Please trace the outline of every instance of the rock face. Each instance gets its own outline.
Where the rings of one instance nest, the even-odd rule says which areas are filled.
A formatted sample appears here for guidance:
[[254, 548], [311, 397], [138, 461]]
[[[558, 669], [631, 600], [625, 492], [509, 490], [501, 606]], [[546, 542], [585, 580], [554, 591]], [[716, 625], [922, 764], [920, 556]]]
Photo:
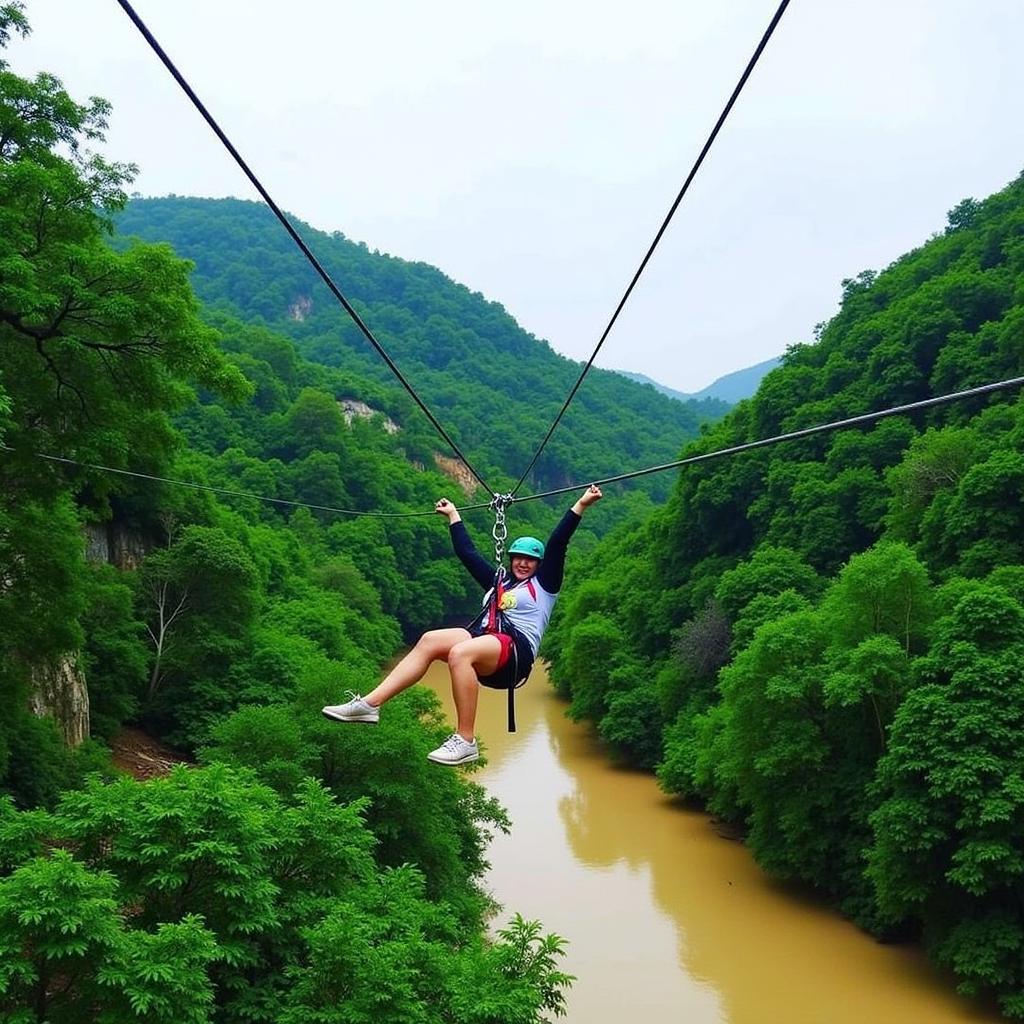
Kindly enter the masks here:
[[[79, 665], [79, 652], [69, 652], [54, 661], [39, 663], [31, 668], [32, 690], [29, 700], [30, 710], [40, 717], [53, 717], [67, 745], [74, 748], [88, 738], [90, 730], [90, 700], [85, 676]], [[136, 569], [151, 546], [143, 536], [118, 523], [90, 523], [83, 526], [83, 540], [86, 559], [91, 562], [109, 563], [122, 570]]]
[[100, 523], [86, 523], [83, 527], [83, 533], [85, 548], [85, 556], [86, 560], [93, 563], [110, 561], [110, 548], [108, 530], [108, 524]]
[[311, 297], [307, 296], [300, 296], [289, 306], [288, 315], [291, 320], [301, 322], [312, 312], [313, 304]]
[[30, 697], [30, 709], [38, 716], [53, 716], [66, 744], [71, 747], [76, 747], [89, 737], [90, 717], [89, 696], [85, 678], [77, 663], [77, 654], [68, 654], [54, 661], [34, 666], [31, 673], [33, 685]]
[[91, 562], [106, 562], [121, 570], [132, 570], [138, 568], [151, 546], [143, 536], [117, 523], [85, 524], [83, 529], [86, 559]]
[[[343, 398], [337, 401], [347, 425], [352, 423], [353, 418], [370, 418], [376, 415], [384, 415], [360, 400], [356, 399]], [[388, 417], [384, 416], [383, 426], [386, 433], [391, 434], [399, 433], [401, 427]]]
[[467, 467], [458, 459], [434, 452], [434, 460], [438, 468], [447, 476], [455, 481], [467, 496], [473, 495], [476, 491], [477, 483], [474, 477]]

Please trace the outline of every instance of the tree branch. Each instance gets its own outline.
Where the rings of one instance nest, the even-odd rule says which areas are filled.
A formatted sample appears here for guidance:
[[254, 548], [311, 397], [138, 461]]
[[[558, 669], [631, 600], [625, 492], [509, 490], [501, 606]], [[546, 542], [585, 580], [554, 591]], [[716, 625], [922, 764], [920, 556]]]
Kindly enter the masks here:
[[75, 394], [79, 402], [83, 414], [88, 418], [87, 406], [83, 395], [78, 387], [64, 378], [54, 360], [44, 349], [44, 339], [36, 338], [36, 352], [41, 356], [56, 379], [57, 383], [56, 398], [60, 401], [62, 389], [66, 388]]

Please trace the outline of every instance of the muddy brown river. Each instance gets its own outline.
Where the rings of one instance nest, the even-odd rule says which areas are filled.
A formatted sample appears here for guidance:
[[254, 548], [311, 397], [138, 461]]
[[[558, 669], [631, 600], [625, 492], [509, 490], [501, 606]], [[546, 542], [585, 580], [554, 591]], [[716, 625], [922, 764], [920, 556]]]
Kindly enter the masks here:
[[[506, 733], [504, 693], [482, 692], [478, 728], [489, 762], [475, 777], [510, 811], [513, 834], [496, 838], [490, 847], [489, 887], [503, 908], [499, 926], [515, 911], [570, 940], [564, 969], [578, 977], [568, 997], [568, 1024], [796, 1024], [958, 1024], [1001, 1020], [995, 1012], [957, 997], [951, 979], [930, 966], [917, 948], [882, 946], [824, 907], [765, 878], [742, 844], [719, 836], [706, 815], [683, 809], [660, 792], [650, 775], [614, 769], [586, 728], [564, 719], [564, 704], [553, 695], [541, 665], [517, 696], [518, 733]], [[435, 665], [426, 681], [452, 711], [446, 667]]]

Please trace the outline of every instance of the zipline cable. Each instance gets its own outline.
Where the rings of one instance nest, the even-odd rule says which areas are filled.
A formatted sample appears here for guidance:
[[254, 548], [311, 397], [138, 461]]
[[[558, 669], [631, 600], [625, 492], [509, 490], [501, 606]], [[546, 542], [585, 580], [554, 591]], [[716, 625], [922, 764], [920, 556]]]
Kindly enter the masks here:
[[[423, 517], [436, 514], [432, 511], [393, 513], [352, 510], [272, 497], [255, 493], [224, 488], [192, 481], [159, 476], [32, 451], [27, 454], [47, 461], [156, 482], [234, 497], [248, 498], [284, 506], [295, 507], [344, 515], [380, 518], [396, 518]], [[465, 506], [463, 510], [489, 508], [488, 502], [475, 505]], [[17, 454], [17, 450], [9, 446], [0, 444], [0, 450]]]
[[488, 492], [492, 491], [455, 442], [421, 399], [395, 363], [315, 256], [289, 220], [264, 187], [145, 24], [127, 0], [116, 0], [178, 84], [185, 93], [255, 188], [325, 284], [340, 303], [358, 328], [378, 353], [436, 430], [474, 477]]
[[715, 459], [810, 436], [869, 423], [891, 416], [899, 415], [964, 399], [1024, 385], [1024, 375], [958, 392], [943, 395], [900, 406], [856, 416], [730, 447], [619, 475], [514, 498], [514, 502], [523, 502], [580, 490], [590, 483], [600, 486]]
[[[1001, 381], [882, 410], [810, 427], [618, 475], [509, 499], [508, 504], [540, 499], [580, 490], [590, 484], [605, 485], [686, 466], [810, 436], [858, 426], [887, 418], [1024, 385], [1024, 375]], [[28, 454], [45, 460], [147, 480], [238, 497], [250, 498], [276, 504], [346, 515], [382, 518], [396, 518], [423, 517], [436, 514], [433, 510], [416, 512], [392, 513], [351, 510], [277, 498], [172, 478], [168, 478], [60, 457], [33, 451]], [[459, 506], [459, 512], [494, 508], [493, 502]], [[16, 453], [16, 449], [0, 443], [0, 451]]]
[[752, 72], [788, 5], [791, 0], [782, 0], [771, 21], [699, 154], [638, 268], [613, 313], [596, 346], [535, 454], [510, 493], [515, 495], [536, 463], [579, 389], [668, 227], [674, 215], [715, 140], [745, 84]]

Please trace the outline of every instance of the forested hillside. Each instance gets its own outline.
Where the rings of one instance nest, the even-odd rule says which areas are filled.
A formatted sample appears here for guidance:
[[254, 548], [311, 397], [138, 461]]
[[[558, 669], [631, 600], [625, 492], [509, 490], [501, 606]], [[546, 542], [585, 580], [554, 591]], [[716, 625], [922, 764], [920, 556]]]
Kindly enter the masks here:
[[[504, 810], [463, 773], [433, 770], [425, 755], [448, 731], [430, 693], [410, 693], [375, 730], [346, 730], [323, 720], [318, 709], [375, 678], [409, 629], [467, 604], [465, 583], [449, 563], [446, 530], [437, 516], [388, 520], [349, 517], [123, 476], [84, 463], [309, 503], [420, 511], [455, 485], [432, 465], [433, 440], [389, 388], [303, 359], [288, 338], [201, 307], [190, 287], [190, 265], [165, 244], [112, 244], [111, 227], [135, 170], [90, 152], [102, 142], [110, 106], [100, 99], [77, 103], [50, 73], [27, 80], [8, 71], [2, 48], [29, 29], [20, 3], [0, 7], [0, 705], [0, 1020], [153, 1024], [458, 1021], [532, 1024], [559, 1012], [568, 979], [558, 971], [563, 941], [520, 919], [492, 938], [485, 929], [493, 905], [481, 886], [489, 833], [509, 826]], [[197, 763], [145, 784], [119, 775], [104, 743], [127, 721], [140, 723]], [[391, 434], [381, 406], [401, 416], [402, 430]]]
[[[521, 329], [503, 307], [456, 283], [434, 267], [376, 253], [336, 232], [331, 235], [296, 221], [302, 235], [404, 373], [493, 488], [507, 486], [524, 470], [582, 368]], [[293, 339], [305, 358], [379, 381], [396, 394], [387, 369], [311, 268], [266, 206], [251, 201], [174, 198], [133, 200], [116, 220], [120, 234], [170, 243], [178, 254], [195, 262], [192, 282], [202, 302], [246, 322], [261, 324]], [[683, 442], [697, 435], [700, 423], [721, 415], [727, 406], [717, 401], [679, 403], [612, 372], [594, 369], [530, 477], [535, 490], [582, 482], [673, 459]], [[670, 485], [654, 477], [640, 488], [658, 499], [668, 495]], [[422, 414], [401, 415], [403, 428]]]
[[[656, 769], [662, 786], [741, 826], [754, 856], [772, 875], [808, 882], [864, 927], [882, 936], [921, 935], [934, 958], [953, 969], [964, 992], [994, 992], [1007, 1016], [1024, 1017], [1024, 909], [1019, 898], [1024, 864], [1024, 404], [1016, 389], [851, 431], [820, 435], [684, 469], [670, 501], [640, 526], [620, 528], [574, 566], [570, 586], [547, 639], [553, 677], [578, 718], [592, 721], [612, 749], [632, 763]], [[880, 273], [865, 272], [846, 282], [841, 310], [813, 343], [794, 347], [756, 392], [686, 450], [697, 453], [1024, 374], [1024, 176], [982, 203], [967, 199], [950, 212], [946, 230]]]

